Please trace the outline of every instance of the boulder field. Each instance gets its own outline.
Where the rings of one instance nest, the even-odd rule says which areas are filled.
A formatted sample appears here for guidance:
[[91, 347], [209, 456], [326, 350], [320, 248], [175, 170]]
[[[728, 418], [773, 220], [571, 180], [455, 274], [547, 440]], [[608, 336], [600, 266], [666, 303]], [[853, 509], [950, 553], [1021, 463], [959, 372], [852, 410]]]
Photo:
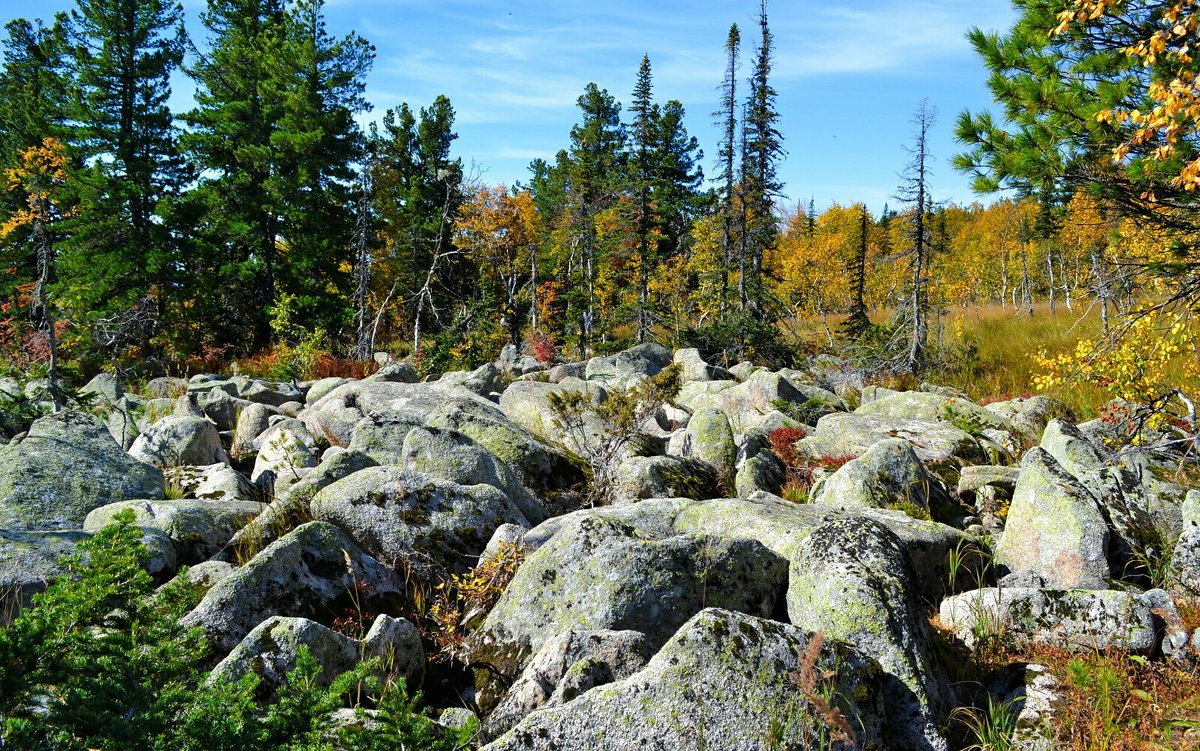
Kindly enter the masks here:
[[[828, 357], [777, 372], [745, 362], [729, 369], [705, 362], [698, 352], [646, 344], [612, 355], [542, 370], [534, 360], [507, 360], [422, 381], [406, 363], [392, 363], [372, 377], [287, 384], [209, 374], [152, 381], [140, 395], [101, 375], [86, 387], [98, 406], [40, 417], [0, 448], [0, 586], [8, 618], [63, 570], [58, 560], [122, 511], [131, 511], [151, 554], [146, 566], [162, 582], [187, 570], [203, 596], [179, 626], [200, 628], [212, 645], [210, 680], [233, 680], [254, 670], [273, 691], [304, 645], [326, 668], [325, 679], [375, 655], [460, 725], [465, 706], [479, 718], [478, 743], [487, 750], [716, 748], [947, 749], [946, 725], [962, 703], [945, 662], [948, 652], [983, 648], [997, 638], [1082, 652], [1117, 650], [1156, 659], [1193, 660], [1200, 636], [1182, 631], [1175, 600], [1200, 582], [1200, 492], [1175, 482], [1182, 456], [1147, 447], [1117, 450], [1100, 421], [1078, 425], [1058, 418], [1048, 398], [1032, 397], [981, 405], [950, 389], [927, 385], [904, 392], [857, 383], [847, 367]], [[652, 407], [616, 452], [597, 451], [614, 428], [587, 408], [571, 429], [555, 405], [565, 393], [597, 406], [668, 370], [678, 379], [673, 396]], [[508, 578], [484, 608], [454, 614], [453, 641], [427, 612], [440, 584], [495, 570], [506, 559]], [[1040, 724], [1023, 726], [1022, 748], [1050, 748], [1046, 671], [1026, 665], [1019, 701], [1040, 702]], [[1157, 589], [1145, 556], [1172, 550], [1178, 590]], [[587, 491], [594, 471], [614, 479], [607, 499]], [[346, 613], [357, 613], [359, 632], [346, 633]]]

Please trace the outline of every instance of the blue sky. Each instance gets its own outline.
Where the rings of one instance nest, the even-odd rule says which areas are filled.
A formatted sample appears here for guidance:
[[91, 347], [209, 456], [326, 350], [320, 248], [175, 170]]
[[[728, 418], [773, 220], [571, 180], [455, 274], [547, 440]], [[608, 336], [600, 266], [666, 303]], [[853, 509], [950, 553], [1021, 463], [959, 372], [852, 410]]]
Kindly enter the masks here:
[[[656, 100], [680, 99], [686, 108], [688, 128], [702, 144], [706, 174], [715, 175], [716, 133], [710, 114], [716, 108], [725, 61], [723, 45], [731, 22], [742, 27], [744, 75], [749, 72], [756, 33], [757, 0], [641, 0], [484, 2], [477, 0], [326, 0], [329, 31], [338, 35], [354, 30], [374, 44], [378, 53], [366, 92], [375, 109], [361, 118], [365, 123], [404, 101], [416, 108], [445, 93], [456, 109], [456, 154], [475, 167], [485, 182], [510, 184], [528, 179], [527, 163], [538, 156], [549, 160], [568, 143], [568, 132], [579, 116], [575, 101], [590, 81], [627, 103], [643, 53], [651, 55]], [[1016, 18], [1009, 0], [862, 0], [858, 2], [772, 1], [768, 10], [777, 49], [773, 77], [788, 155], [781, 169], [789, 206], [814, 200], [817, 208], [864, 199], [876, 214], [895, 192], [911, 138], [911, 115], [923, 97], [939, 111], [932, 138], [934, 199], [968, 203], [975, 199], [965, 179], [950, 168], [949, 159], [959, 148], [953, 140], [953, 121], [964, 107], [977, 110], [991, 106], [984, 69], [963, 37], [969, 26], [1004, 31]], [[73, 6], [73, 0], [4, 0], [0, 18], [47, 16]], [[204, 0], [185, 0], [189, 31], [202, 45], [204, 31], [196, 18]], [[179, 80], [174, 102], [178, 110], [190, 106], [190, 84]]]

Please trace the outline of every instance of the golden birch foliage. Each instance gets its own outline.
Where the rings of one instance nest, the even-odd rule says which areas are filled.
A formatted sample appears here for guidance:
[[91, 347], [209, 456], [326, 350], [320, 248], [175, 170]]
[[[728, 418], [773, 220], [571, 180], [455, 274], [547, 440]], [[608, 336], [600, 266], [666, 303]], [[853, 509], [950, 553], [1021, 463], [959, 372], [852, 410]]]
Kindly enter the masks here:
[[30, 225], [39, 220], [46, 221], [52, 208], [57, 205], [57, 190], [66, 183], [68, 160], [65, 147], [58, 139], [46, 138], [41, 145], [30, 147], [20, 152], [17, 164], [4, 170], [4, 186], [9, 192], [21, 190], [26, 196], [26, 206], [18, 209], [0, 225], [0, 238], [6, 237], [18, 228]]
[[531, 272], [531, 254], [537, 241], [537, 212], [528, 189], [512, 194], [505, 185], [483, 186], [475, 191], [461, 209], [455, 224], [458, 235], [457, 244], [472, 257], [483, 275], [503, 282], [508, 279], [529, 276]]
[[[1097, 117], [1099, 121], [1126, 125], [1132, 128], [1130, 137], [1113, 150], [1113, 160], [1122, 163], [1133, 148], [1152, 143], [1158, 144], [1147, 154], [1151, 162], [1164, 163], [1174, 156], [1183, 142], [1200, 134], [1200, 77], [1192, 53], [1200, 40], [1200, 0], [1168, 0], [1155, 6], [1158, 16], [1148, 35], [1125, 48], [1125, 53], [1153, 70], [1146, 92], [1150, 105], [1147, 110], [1116, 108], [1103, 111]], [[1125, 0], [1072, 0], [1058, 16], [1059, 23], [1052, 33], [1063, 34], [1074, 24], [1098, 20], [1106, 15], [1117, 19], [1125, 8]], [[1172, 178], [1173, 185], [1193, 192], [1200, 186], [1200, 156], [1186, 162]]]
[[1194, 390], [1200, 370], [1196, 357], [1197, 336], [1194, 329], [1184, 317], [1157, 311], [1136, 314], [1127, 330], [1113, 343], [1105, 347], [1090, 339], [1079, 340], [1074, 351], [1051, 357], [1042, 349], [1035, 357], [1035, 362], [1042, 372], [1033, 377], [1032, 384], [1038, 392], [1049, 392], [1077, 381], [1093, 384], [1101, 388], [1112, 398], [1137, 403], [1149, 402], [1175, 387], [1184, 386]]
[[858, 209], [835, 204], [816, 219], [814, 231], [809, 233], [808, 220], [803, 212], [797, 212], [790, 218], [776, 247], [764, 260], [768, 283], [773, 294], [785, 301], [798, 313], [826, 313], [843, 310], [849, 305], [849, 278], [845, 268], [858, 238]]

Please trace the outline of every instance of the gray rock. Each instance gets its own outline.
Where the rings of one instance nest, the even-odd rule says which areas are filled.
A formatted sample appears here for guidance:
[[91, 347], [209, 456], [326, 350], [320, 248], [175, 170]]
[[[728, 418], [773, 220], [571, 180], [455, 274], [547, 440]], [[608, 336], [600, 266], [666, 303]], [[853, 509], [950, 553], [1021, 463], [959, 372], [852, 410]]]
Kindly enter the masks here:
[[901, 439], [888, 439], [874, 444], [859, 458], [849, 461], [830, 475], [810, 497], [812, 503], [841, 509], [886, 508], [905, 503], [913, 504], [928, 512], [948, 505], [949, 498], [939, 479], [928, 472], [908, 441]]
[[723, 368], [710, 365], [703, 360], [697, 348], [678, 349], [673, 356], [673, 362], [680, 367], [679, 379], [681, 383], [697, 381], [732, 380], [731, 375]]
[[940, 608], [940, 621], [968, 645], [974, 645], [985, 639], [1003, 638], [1015, 644], [1044, 644], [1084, 653], [1114, 649], [1149, 655], [1157, 645], [1151, 609], [1154, 598], [1118, 590], [1046, 589], [1007, 587], [976, 590], [945, 599]]
[[[558, 384], [530, 381], [519, 381], [512, 384], [501, 396], [499, 405], [505, 416], [512, 421], [543, 439], [562, 444], [577, 452], [582, 448], [578, 443], [580, 438], [562, 429], [556, 416], [550, 405], [550, 396], [570, 391], [587, 391], [597, 403], [603, 402], [608, 393], [600, 386], [590, 382], [573, 382], [568, 380]], [[581, 440], [594, 441], [603, 433], [599, 422], [590, 415], [585, 415], [585, 435]]]
[[430, 561], [436, 570], [464, 571], [478, 558], [496, 528], [506, 523], [530, 526], [519, 510], [501, 491], [489, 485], [465, 486], [428, 475], [395, 467], [368, 467], [319, 490], [309, 504], [312, 518], [335, 524], [372, 555], [385, 562], [411, 561], [418, 570], [421, 565], [418, 559]]
[[352, 379], [339, 377], [327, 377], [311, 383], [307, 391], [305, 398], [305, 405], [312, 405], [331, 392], [335, 389], [345, 384], [352, 382]]
[[[213, 390], [196, 395], [192, 394], [188, 396], [195, 398], [203, 416], [211, 420], [222, 431], [228, 431], [236, 429], [240, 414], [257, 402], [232, 396], [221, 390]], [[275, 410], [280, 409], [273, 405], [265, 405]]]
[[1023, 458], [1004, 534], [997, 549], [996, 561], [1012, 571], [1029, 570], [1042, 576], [1053, 587], [1102, 589], [1110, 573], [1108, 561], [1109, 530], [1101, 510], [1094, 497], [1045, 450], [1034, 447]]
[[147, 384], [146, 392], [148, 397], [154, 399], [173, 399], [183, 393], [187, 390], [188, 380], [175, 377], [157, 377], [150, 380]]
[[371, 457], [379, 465], [402, 465], [404, 461], [403, 446], [409, 432], [423, 425], [423, 421], [413, 415], [390, 413], [364, 417], [353, 427], [353, 437], [348, 446], [349, 450], [359, 452]]
[[309, 503], [319, 490], [362, 469], [378, 465], [370, 457], [355, 451], [343, 451], [324, 460], [303, 478], [270, 502], [258, 516], [235, 534], [221, 557], [233, 560], [235, 551], [258, 550], [311, 518]]
[[183, 466], [166, 469], [165, 474], [168, 484], [178, 489], [186, 498], [210, 501], [257, 501], [260, 495], [244, 476], [227, 464], [214, 464], [205, 466]]
[[736, 472], [737, 448], [730, 422], [723, 411], [708, 407], [697, 410], [690, 419], [687, 426], [689, 453], [684, 455], [706, 463], [716, 469], [719, 478], [724, 478], [727, 482], [732, 480]]
[[651, 645], [662, 645], [677, 628], [705, 606], [723, 607], [766, 617], [771, 616], [786, 579], [786, 562], [755, 541], [742, 539], [726, 540], [698, 535], [647, 541], [627, 524], [594, 516], [580, 518], [562, 529], [527, 558], [472, 640], [471, 659], [495, 665], [513, 676], [548, 639], [575, 629], [629, 629], [643, 632]]
[[116, 401], [106, 413], [105, 422], [110, 434], [123, 450], [128, 451], [140, 433], [138, 425], [138, 416], [145, 413], [146, 405], [137, 396], [126, 396]]
[[56, 530], [79, 529], [88, 512], [108, 503], [127, 499], [162, 498], [165, 480], [161, 470], [138, 461], [123, 452], [105, 427], [90, 415], [71, 410], [34, 420], [26, 437], [18, 443], [0, 446], [0, 528], [11, 530]]
[[307, 618], [328, 625], [358, 598], [363, 609], [375, 612], [388, 611], [399, 603], [392, 601], [403, 595], [403, 585], [390, 570], [366, 554], [335, 526], [321, 522], [313, 522], [303, 525], [268, 546], [246, 564], [215, 585], [194, 609], [180, 621], [184, 628], [201, 627], [219, 656], [229, 653], [254, 627], [275, 614]]
[[994, 413], [1011, 423], [1022, 438], [1035, 440], [1042, 435], [1050, 418], [1052, 403], [1048, 397], [1039, 395], [1030, 397], [1021, 397], [985, 405], [984, 409]]
[[110, 404], [114, 404], [125, 397], [124, 391], [118, 379], [112, 373], [102, 372], [96, 375], [85, 385], [80, 390], [80, 394], [93, 394]]
[[483, 742], [499, 737], [531, 712], [544, 707], [558, 706], [572, 700], [589, 688], [625, 679], [645, 667], [653, 655], [653, 650], [641, 632], [600, 630], [596, 631], [568, 631], [545, 642], [498, 704], [489, 714], [481, 730]]
[[1192, 490], [1187, 493], [1182, 507], [1182, 532], [1174, 546], [1171, 560], [1181, 585], [1193, 591], [1200, 591], [1200, 491]]
[[766, 371], [765, 367], [756, 365], [748, 361], [742, 361], [728, 368], [731, 374], [739, 383], [748, 380], [754, 373]]
[[323, 669], [318, 679], [319, 686], [328, 687], [336, 677], [368, 659], [380, 659], [382, 663], [378, 671], [379, 677], [394, 676], [405, 678], [410, 691], [420, 687], [425, 671], [425, 659], [419, 633], [409, 621], [378, 615], [361, 641], [305, 618], [271, 616], [255, 627], [211, 672], [208, 679], [210, 683], [234, 683], [251, 672], [261, 679], [260, 689], [269, 697], [282, 685], [287, 674], [295, 668], [299, 649], [303, 645]]
[[1019, 474], [1019, 469], [1015, 467], [983, 465], [972, 465], [961, 468], [956, 491], [963, 501], [968, 503], [972, 502], [976, 493], [985, 486], [990, 486], [1002, 489], [1011, 497]]
[[188, 465], [200, 466], [229, 462], [229, 457], [222, 447], [219, 435], [215, 426], [204, 417], [180, 416], [172, 415], [153, 424], [136, 439], [129, 450], [130, 456], [147, 464], [162, 468]]
[[136, 524], [141, 527], [158, 529], [170, 538], [177, 558], [181, 563], [191, 564], [206, 560], [222, 548], [238, 530], [262, 511], [263, 503], [228, 501], [220, 502], [196, 500], [164, 500], [160, 501], [123, 501], [98, 508], [88, 514], [83, 525], [84, 531], [95, 531], [113, 523], [117, 514], [127, 509], [133, 511]]
[[[883, 525], [900, 539], [916, 573], [920, 597], [925, 601], [936, 604], [941, 601], [947, 589], [962, 589], [983, 575], [984, 557], [973, 554], [971, 540], [961, 531], [940, 523], [914, 519], [899, 511], [876, 509], [848, 512], [807, 504], [798, 504], [764, 493], [744, 499], [719, 499], [688, 504], [678, 508], [673, 526], [677, 533], [700, 533], [724, 537], [756, 539], [785, 559], [793, 558], [800, 544], [815, 530], [831, 521], [844, 520], [856, 525], [869, 520]], [[950, 585], [949, 555], [955, 549], [960, 550], [962, 563], [957, 580]]]
[[711, 498], [719, 495], [718, 484], [718, 475], [714, 468], [703, 461], [675, 456], [652, 456], [648, 457], [631, 457], [623, 461], [617, 468], [613, 503], [619, 503], [651, 498], [678, 497], [697, 499]]
[[870, 519], [844, 519], [829, 522], [813, 531], [797, 548], [791, 559], [787, 597], [788, 618], [794, 626], [849, 644], [879, 662], [884, 671], [903, 684], [885, 689], [889, 711], [889, 725], [898, 745], [905, 748], [948, 748], [936, 729], [946, 721], [957, 702], [945, 668], [936, 658], [926, 622], [919, 608], [915, 575], [900, 539], [883, 525]]
[[672, 363], [672, 353], [666, 348], [654, 343], [645, 343], [628, 349], [615, 355], [593, 358], [587, 362], [585, 373], [585, 381], [598, 381], [606, 387], [629, 388], [644, 379], [657, 374]]
[[837, 413], [824, 416], [816, 423], [815, 430], [799, 442], [805, 454], [812, 456], [861, 456], [871, 445], [890, 438], [903, 438], [911, 443], [918, 457], [927, 464], [956, 463], [962, 459], [967, 463], [988, 463], [988, 458], [977, 440], [959, 428], [941, 421], [863, 414], [857, 413]]
[[204, 418], [205, 414], [198, 401], [196, 394], [189, 393], [185, 393], [176, 398], [173, 403], [171, 416], [185, 418]]
[[736, 472], [734, 483], [734, 490], [738, 497], [745, 498], [759, 492], [775, 494], [779, 493], [786, 479], [786, 468], [780, 460], [769, 451], [760, 451], [741, 463]]
[[1105, 466], [1105, 458], [1090, 441], [1086, 439], [1076, 426], [1054, 418], [1047, 424], [1042, 435], [1040, 446], [1055, 459], [1062, 469], [1078, 478], [1086, 477], [1091, 473], [1100, 471]]
[[552, 383], [559, 383], [566, 378], [572, 378], [585, 379], [587, 362], [574, 362], [557, 365], [546, 371], [547, 380]]
[[561, 531], [584, 519], [598, 518], [630, 526], [646, 539], [665, 539], [676, 535], [675, 522], [678, 515], [685, 509], [696, 503], [693, 499], [675, 498], [646, 499], [634, 504], [626, 504], [582, 509], [550, 519], [527, 531], [522, 537], [521, 543], [528, 554], [536, 551]]
[[287, 487], [302, 479], [303, 474], [301, 470], [317, 466], [316, 440], [301, 421], [294, 419], [286, 419], [275, 424], [259, 439], [260, 447], [250, 478], [254, 483], [271, 487], [276, 497]]
[[289, 401], [304, 401], [304, 395], [293, 385], [284, 383], [263, 381], [242, 376], [234, 376], [227, 379], [218, 377], [214, 378], [207, 376], [193, 376], [188, 383], [188, 391], [200, 394], [213, 391], [221, 391], [235, 398], [269, 405], [277, 407]]
[[7, 625], [23, 608], [28, 606], [34, 594], [43, 591], [52, 580], [66, 572], [61, 559], [75, 553], [80, 542], [88, 538], [89, 534], [79, 530], [63, 531], [17, 531], [0, 529], [0, 619], [0, 626]]
[[487, 363], [469, 372], [463, 372], [454, 378], [450, 378], [450, 374], [443, 374], [438, 382], [444, 385], [454, 383], [471, 392], [487, 398], [492, 394], [504, 391], [505, 387], [504, 372], [493, 363]]
[[708, 405], [718, 407], [728, 416], [734, 432], [743, 433], [759, 425], [764, 416], [774, 411], [781, 410], [803, 423], [812, 424], [825, 415], [844, 411], [847, 407], [836, 395], [814, 386], [797, 384], [779, 374], [766, 371], [756, 371], [740, 384], [719, 391], [710, 399], [695, 406]]
[[502, 460], [465, 434], [450, 429], [418, 427], [406, 433], [397, 464], [407, 469], [439, 477], [463, 485], [487, 484], [503, 492], [518, 508], [526, 520], [533, 524], [539, 523], [549, 517], [548, 511], [522, 484], [515, 472]]
[[[884, 713], [877, 664], [852, 650], [819, 639], [793, 626], [710, 607], [689, 619], [642, 670], [621, 681], [591, 690], [564, 705], [537, 710], [498, 740], [484, 747], [485, 751], [548, 751], [552, 749], [591, 749], [595, 751], [622, 751], [629, 749], [719, 748], [734, 751], [765, 749], [769, 733], [777, 733], [782, 748], [825, 747], [836, 751], [887, 746], [879, 720]], [[849, 736], [838, 741], [819, 709], [797, 687], [806, 655], [811, 655], [813, 678], [823, 691], [845, 698], [841, 711]]]
[[467, 399], [444, 399], [440, 406], [427, 417], [428, 426], [454, 430], [466, 435], [488, 450], [516, 472], [522, 484], [538, 499], [546, 502], [561, 493], [582, 486], [585, 476], [584, 464], [581, 459], [562, 448], [541, 439], [510, 420], [495, 405]]
[[366, 381], [377, 382], [403, 383], [412, 384], [417, 383], [419, 379], [416, 369], [411, 363], [403, 361], [393, 361], [380, 368], [377, 372], [365, 379]]
[[472, 403], [493, 414], [502, 414], [491, 402], [461, 387], [452, 384], [383, 382], [379, 381], [351, 381], [334, 389], [304, 411], [303, 420], [311, 433], [321, 437], [331, 445], [349, 446], [356, 425], [365, 416], [371, 417], [404, 415], [419, 421], [427, 421], [432, 415], [445, 409], [449, 404]]
[[862, 405], [856, 410], [857, 414], [953, 423], [958, 422], [969, 422], [980, 429], [989, 428], [1010, 433], [1015, 432], [1015, 427], [1010, 421], [995, 412], [979, 406], [964, 398], [940, 394], [915, 391], [903, 391], [879, 396], [868, 403]]
[[738, 381], [730, 380], [715, 380], [713, 381], [691, 381], [683, 382], [672, 402], [691, 413], [703, 406], [716, 406], [714, 396], [722, 391], [734, 387]]
[[272, 416], [280, 414], [279, 410], [262, 404], [250, 403], [238, 416], [230, 453], [236, 459], [244, 459], [256, 456], [261, 446], [258, 440], [270, 427]]

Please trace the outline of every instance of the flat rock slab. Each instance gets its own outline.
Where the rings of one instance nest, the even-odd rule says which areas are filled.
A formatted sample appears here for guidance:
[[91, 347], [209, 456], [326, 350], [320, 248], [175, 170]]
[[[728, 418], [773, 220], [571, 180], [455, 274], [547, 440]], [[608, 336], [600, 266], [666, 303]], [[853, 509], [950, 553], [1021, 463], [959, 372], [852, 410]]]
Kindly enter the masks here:
[[1072, 590], [1011, 587], [981, 589], [948, 598], [942, 603], [939, 614], [942, 624], [955, 630], [957, 636], [970, 646], [985, 638], [997, 637], [1021, 643], [1045, 644], [1079, 652], [1115, 649], [1141, 654], [1152, 654], [1157, 644], [1151, 609], [1158, 599], [1116, 590]]
[[[485, 751], [549, 751], [553, 749], [588, 749], [592, 751], [623, 751], [634, 749], [665, 751], [693, 748], [718, 748], [724, 751], [760, 751], [771, 746], [772, 737], [778, 739], [778, 748], [826, 748], [839, 751], [885, 747], [879, 718], [883, 716], [878, 665], [844, 646], [829, 643], [815, 645], [813, 636], [793, 626], [712, 607], [701, 612], [684, 624], [643, 670], [619, 682], [594, 688], [565, 705], [536, 711], [495, 742], [484, 747]], [[803, 660], [811, 648], [811, 670], [828, 677], [823, 687], [844, 699], [845, 718], [853, 738], [835, 741], [826, 722], [799, 688]]]
[[89, 511], [115, 501], [163, 497], [164, 478], [161, 470], [138, 461], [124, 453], [104, 425], [86, 413], [64, 411], [34, 421], [26, 438], [19, 443], [0, 446], [0, 528], [11, 530], [59, 530], [80, 529]]

